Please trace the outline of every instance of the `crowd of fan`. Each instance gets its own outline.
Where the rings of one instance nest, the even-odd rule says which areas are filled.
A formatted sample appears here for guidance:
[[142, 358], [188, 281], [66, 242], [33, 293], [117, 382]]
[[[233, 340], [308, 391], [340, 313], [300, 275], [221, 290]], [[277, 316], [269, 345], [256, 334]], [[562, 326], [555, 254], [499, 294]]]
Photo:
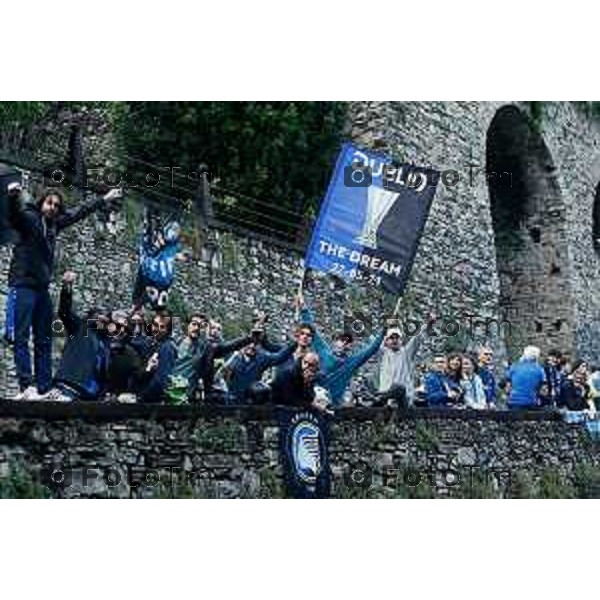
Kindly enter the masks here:
[[[52, 374], [52, 302], [48, 289], [53, 276], [55, 247], [59, 233], [97, 210], [118, 204], [121, 192], [112, 189], [105, 197], [95, 197], [71, 209], [66, 209], [61, 194], [54, 190], [47, 191], [36, 203], [23, 204], [21, 184], [10, 183], [7, 189], [10, 224], [20, 236], [14, 247], [9, 272], [9, 290], [5, 322], [5, 339], [13, 346], [19, 389], [16, 400], [50, 400], [60, 402], [111, 398], [146, 403], [214, 403], [226, 405], [263, 404], [271, 403], [328, 410], [354, 403], [376, 406], [418, 406], [479, 409], [491, 408], [564, 409], [568, 411], [594, 412], [600, 387], [596, 382], [598, 374], [581, 361], [571, 365], [557, 352], [551, 352], [541, 365], [539, 348], [528, 346], [522, 357], [508, 368], [494, 368], [491, 348], [481, 348], [476, 358], [466, 353], [436, 356], [427, 370], [416, 363], [416, 357], [429, 327], [405, 339], [400, 328], [389, 324], [365, 340], [357, 342], [347, 330], [335, 335], [330, 344], [319, 330], [301, 293], [295, 303], [297, 324], [288, 342], [278, 343], [267, 335], [267, 317], [260, 313], [247, 335], [224, 341], [220, 324], [201, 311], [190, 316], [181, 339], [175, 340], [172, 314], [160, 307], [149, 320], [140, 301], [127, 311], [90, 308], [83, 314], [74, 309], [73, 292], [76, 275], [71, 270], [63, 274], [58, 313], [66, 331], [64, 350], [57, 371]], [[373, 357], [377, 365], [366, 386], [353, 396], [360, 368]], [[32, 368], [29, 346], [32, 331], [35, 373]]]
[[550, 350], [542, 362], [539, 348], [531, 345], [525, 348], [518, 361], [498, 367], [493, 365], [493, 349], [483, 345], [476, 355], [455, 353], [435, 356], [429, 370], [422, 378], [422, 385], [418, 388], [416, 403], [428, 406], [448, 406], [478, 409], [528, 409], [580, 411], [595, 413], [600, 404], [600, 371], [581, 359], [571, 364], [567, 356], [556, 350]]
[[[97, 307], [78, 315], [73, 306], [74, 272], [66, 272], [63, 277], [59, 303], [59, 314], [67, 335], [62, 357], [49, 392], [41, 394], [32, 386], [22, 390], [16, 399], [60, 401], [112, 399], [129, 402], [180, 404], [205, 403], [228, 405], [275, 404], [331, 410], [343, 405], [444, 407], [452, 409], [564, 409], [572, 411], [595, 411], [594, 399], [600, 395], [600, 386], [585, 362], [579, 361], [572, 365], [558, 352], [552, 350], [542, 364], [537, 347], [526, 347], [520, 359], [509, 366], [494, 366], [493, 349], [483, 346], [476, 356], [466, 353], [434, 356], [428, 368], [416, 363], [416, 355], [427, 333], [427, 327], [405, 340], [399, 327], [389, 327], [358, 343], [349, 332], [341, 332], [329, 343], [316, 326], [313, 316], [301, 294], [295, 299], [297, 323], [288, 343], [277, 343], [268, 336], [266, 315], [259, 314], [247, 335], [224, 341], [220, 324], [203, 312], [193, 313], [185, 324], [185, 334], [177, 341], [172, 332], [173, 317], [166, 309], [155, 312], [149, 321], [141, 308], [111, 311]], [[372, 358], [375, 366], [359, 393], [353, 396], [354, 380], [361, 367]]]

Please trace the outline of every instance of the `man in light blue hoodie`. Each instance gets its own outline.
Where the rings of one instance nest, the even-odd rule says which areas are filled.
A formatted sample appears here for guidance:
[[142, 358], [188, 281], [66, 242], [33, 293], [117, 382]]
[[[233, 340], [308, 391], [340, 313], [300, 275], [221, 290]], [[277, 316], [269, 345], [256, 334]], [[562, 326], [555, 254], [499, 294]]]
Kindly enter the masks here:
[[[329, 345], [315, 328], [313, 343], [313, 349], [319, 356], [322, 374], [321, 384], [329, 393], [334, 407], [342, 404], [344, 394], [355, 372], [377, 352], [383, 342], [385, 329], [383, 329], [376, 335], [372, 335], [357, 349], [352, 352], [353, 337], [345, 332], [335, 336], [333, 348]], [[300, 322], [314, 326], [314, 316], [305, 304], [303, 296], [299, 294], [297, 298], [297, 304], [300, 311]]]

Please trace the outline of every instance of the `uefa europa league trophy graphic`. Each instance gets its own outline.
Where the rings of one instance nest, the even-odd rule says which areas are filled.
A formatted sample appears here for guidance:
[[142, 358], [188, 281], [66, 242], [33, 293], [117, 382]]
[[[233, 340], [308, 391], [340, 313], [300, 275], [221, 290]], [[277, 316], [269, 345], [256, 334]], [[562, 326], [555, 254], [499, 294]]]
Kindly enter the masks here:
[[364, 246], [375, 250], [377, 246], [377, 232], [385, 217], [397, 199], [399, 194], [384, 188], [373, 185], [367, 188], [368, 192], [366, 213], [362, 231], [360, 235], [355, 240]]

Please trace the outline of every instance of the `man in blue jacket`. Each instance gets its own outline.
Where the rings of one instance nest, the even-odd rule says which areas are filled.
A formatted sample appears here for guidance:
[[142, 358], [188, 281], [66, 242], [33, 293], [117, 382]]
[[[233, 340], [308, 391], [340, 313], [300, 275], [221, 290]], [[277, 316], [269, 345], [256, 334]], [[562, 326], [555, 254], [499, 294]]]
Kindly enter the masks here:
[[459, 392], [451, 385], [447, 375], [447, 358], [443, 355], [439, 355], [434, 357], [432, 369], [425, 375], [424, 380], [425, 395], [427, 406], [446, 406], [454, 403], [459, 400]]
[[[19, 235], [19, 241], [14, 245], [8, 278], [9, 290], [6, 312], [6, 338], [14, 347], [15, 363], [20, 391], [14, 399], [41, 399], [51, 388], [52, 317], [53, 313], [52, 304], [48, 288], [52, 278], [57, 237], [62, 230], [80, 221], [94, 211], [120, 198], [120, 190], [112, 190], [105, 197], [88, 201], [73, 209], [65, 210], [63, 196], [55, 189], [46, 192], [35, 206], [22, 204], [22, 194], [13, 195], [9, 204], [9, 220], [12, 227]], [[31, 357], [29, 350], [29, 338], [33, 330], [35, 381], [32, 375]]]
[[539, 363], [540, 352], [539, 348], [532, 346], [527, 346], [524, 350], [521, 359], [512, 365], [508, 371], [507, 378], [510, 388], [507, 406], [512, 409], [525, 408], [536, 408], [540, 406], [540, 402], [538, 394], [541, 387], [546, 381], [546, 376], [543, 368]]
[[[378, 350], [383, 342], [385, 330], [383, 329], [376, 335], [371, 335], [367, 341], [357, 350], [352, 350], [352, 336], [346, 333], [339, 334], [335, 339], [333, 348], [326, 342], [316, 329], [314, 330], [313, 348], [319, 357], [322, 374], [322, 386], [329, 392], [333, 406], [338, 406], [342, 403], [344, 394], [357, 370], [371, 358]], [[300, 322], [314, 326], [314, 317], [306, 305], [303, 297], [300, 293], [297, 298], [297, 303], [300, 309]]]
[[222, 375], [227, 385], [230, 402], [243, 403], [250, 399], [252, 386], [260, 381], [263, 374], [270, 367], [282, 364], [292, 357], [297, 347], [294, 341], [277, 352], [268, 352], [257, 343], [253, 341], [231, 357], [222, 368]]

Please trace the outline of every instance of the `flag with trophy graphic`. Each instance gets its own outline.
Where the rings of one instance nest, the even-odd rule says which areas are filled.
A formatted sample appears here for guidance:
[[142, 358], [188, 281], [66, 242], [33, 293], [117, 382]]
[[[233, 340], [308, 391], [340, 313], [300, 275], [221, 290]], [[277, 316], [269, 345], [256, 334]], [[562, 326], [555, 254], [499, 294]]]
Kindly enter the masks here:
[[352, 144], [345, 144], [341, 151], [307, 251], [305, 262], [306, 267], [336, 275], [346, 280], [360, 280], [372, 285], [380, 285], [390, 293], [401, 294], [405, 286], [438, 183], [439, 172], [432, 169], [394, 162], [390, 157], [358, 148]]

